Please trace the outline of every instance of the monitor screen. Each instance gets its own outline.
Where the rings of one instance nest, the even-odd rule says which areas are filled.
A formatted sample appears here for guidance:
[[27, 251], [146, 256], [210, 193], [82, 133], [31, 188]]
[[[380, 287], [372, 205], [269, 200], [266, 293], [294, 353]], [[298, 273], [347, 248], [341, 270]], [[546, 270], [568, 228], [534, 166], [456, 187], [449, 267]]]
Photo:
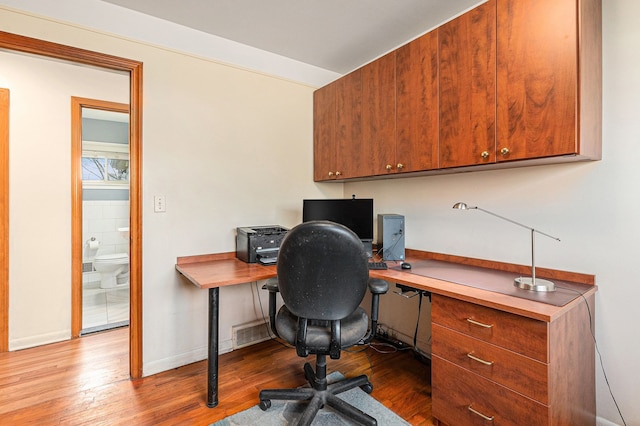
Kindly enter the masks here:
[[373, 241], [373, 199], [354, 199], [307, 199], [303, 200], [303, 222], [314, 220], [327, 220], [341, 224], [346, 226], [356, 233], [361, 240], [366, 241]]

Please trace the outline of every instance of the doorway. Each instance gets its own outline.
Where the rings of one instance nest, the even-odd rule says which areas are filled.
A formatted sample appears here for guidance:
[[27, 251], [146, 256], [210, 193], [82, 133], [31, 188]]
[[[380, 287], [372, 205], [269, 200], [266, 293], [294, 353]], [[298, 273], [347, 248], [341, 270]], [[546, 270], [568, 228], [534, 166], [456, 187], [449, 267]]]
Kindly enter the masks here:
[[73, 337], [129, 325], [130, 299], [130, 277], [129, 270], [130, 222], [129, 177], [130, 173], [129, 134], [129, 105], [120, 103], [72, 97], [72, 129], [81, 129], [72, 133], [72, 169], [73, 200], [72, 231], [81, 230], [80, 236], [72, 232], [73, 255], [72, 262], [72, 293], [77, 295], [73, 300], [83, 302], [72, 307], [72, 323], [80, 326], [79, 330], [73, 329]]
[[[129, 77], [130, 109], [130, 133], [129, 137], [131, 157], [130, 192], [130, 311], [129, 344], [129, 373], [132, 378], [142, 378], [142, 274], [141, 261], [142, 257], [141, 176], [142, 88], [142, 62], [45, 41], [0, 31], [0, 49], [12, 52], [25, 53], [87, 66], [126, 73]], [[8, 350], [8, 320], [0, 324], [0, 350]], [[3, 240], [6, 240], [9, 224], [9, 215], [5, 208], [1, 210], [0, 229], [4, 231]], [[9, 257], [9, 249], [1, 247], [0, 259], [4, 265], [3, 276], [7, 273], [6, 261]], [[1, 280], [0, 296], [8, 294], [8, 280]], [[8, 188], [7, 180], [3, 173], [0, 177], [0, 187]], [[79, 324], [72, 323], [72, 329], [80, 330]], [[73, 299], [72, 305], [79, 303]], [[72, 298], [76, 298], [78, 294], [73, 294]]]

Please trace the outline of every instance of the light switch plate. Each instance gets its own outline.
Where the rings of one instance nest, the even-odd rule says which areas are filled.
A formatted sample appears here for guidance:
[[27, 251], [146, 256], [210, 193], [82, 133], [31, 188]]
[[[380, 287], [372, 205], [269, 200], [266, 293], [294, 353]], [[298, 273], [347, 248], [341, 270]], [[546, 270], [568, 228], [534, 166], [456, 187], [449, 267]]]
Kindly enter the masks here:
[[154, 196], [154, 212], [166, 212], [166, 205], [165, 196], [161, 195], [156, 195], [158, 196]]

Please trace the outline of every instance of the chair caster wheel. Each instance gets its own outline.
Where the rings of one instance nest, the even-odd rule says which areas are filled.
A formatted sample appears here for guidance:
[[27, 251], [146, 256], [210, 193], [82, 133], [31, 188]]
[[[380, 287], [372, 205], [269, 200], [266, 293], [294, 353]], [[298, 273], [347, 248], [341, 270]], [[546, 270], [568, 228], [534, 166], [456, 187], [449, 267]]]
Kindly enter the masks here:
[[262, 411], [264, 411], [268, 410], [271, 406], [271, 400], [261, 400], [259, 406]]
[[359, 387], [368, 394], [372, 393], [373, 389], [373, 385], [371, 384], [366, 384]]

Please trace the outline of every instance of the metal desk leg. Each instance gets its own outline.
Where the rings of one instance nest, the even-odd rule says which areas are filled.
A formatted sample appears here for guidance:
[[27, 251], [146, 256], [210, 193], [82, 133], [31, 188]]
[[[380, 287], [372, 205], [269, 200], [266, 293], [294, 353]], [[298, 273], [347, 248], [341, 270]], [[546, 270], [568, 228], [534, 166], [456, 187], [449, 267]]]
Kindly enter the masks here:
[[208, 351], [208, 380], [207, 407], [212, 408], [218, 406], [218, 355], [219, 309], [219, 287], [209, 288], [209, 316], [208, 339], [209, 346]]

